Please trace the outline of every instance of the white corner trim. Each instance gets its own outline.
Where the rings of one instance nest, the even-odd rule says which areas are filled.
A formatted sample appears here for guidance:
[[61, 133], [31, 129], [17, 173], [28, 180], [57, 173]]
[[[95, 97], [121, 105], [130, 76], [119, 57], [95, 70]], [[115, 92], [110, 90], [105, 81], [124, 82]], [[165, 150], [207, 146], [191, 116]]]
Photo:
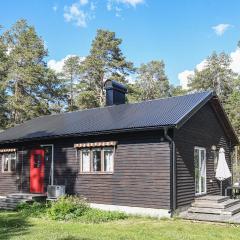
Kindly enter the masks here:
[[146, 208], [136, 207], [124, 206], [114, 205], [102, 204], [90, 203], [90, 206], [93, 208], [99, 209], [107, 211], [117, 211], [122, 212], [133, 215], [137, 215], [154, 217], [161, 218], [166, 218], [164, 217], [170, 218], [171, 216], [170, 211], [166, 209], [162, 209]]

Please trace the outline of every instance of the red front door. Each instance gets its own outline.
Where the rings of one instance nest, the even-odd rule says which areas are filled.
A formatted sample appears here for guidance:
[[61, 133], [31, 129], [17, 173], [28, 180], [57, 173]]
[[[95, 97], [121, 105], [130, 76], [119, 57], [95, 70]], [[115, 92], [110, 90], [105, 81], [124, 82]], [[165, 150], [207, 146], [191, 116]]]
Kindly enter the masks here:
[[44, 160], [44, 150], [40, 149], [35, 149], [37, 150], [32, 150], [30, 154], [30, 192], [33, 193], [44, 193], [44, 169], [45, 165]]

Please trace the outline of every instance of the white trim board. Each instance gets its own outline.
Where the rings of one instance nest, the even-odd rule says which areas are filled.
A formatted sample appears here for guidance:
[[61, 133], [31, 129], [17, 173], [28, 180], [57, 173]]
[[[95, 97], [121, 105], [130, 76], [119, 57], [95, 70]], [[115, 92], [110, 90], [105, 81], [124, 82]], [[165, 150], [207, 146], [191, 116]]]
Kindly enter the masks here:
[[90, 203], [90, 206], [93, 208], [99, 209], [107, 211], [117, 211], [122, 212], [133, 215], [137, 215], [154, 217], [161, 218], [166, 218], [164, 217], [170, 218], [171, 216], [170, 211], [166, 209], [162, 209], [146, 208], [136, 207], [124, 206], [114, 205], [102, 204]]

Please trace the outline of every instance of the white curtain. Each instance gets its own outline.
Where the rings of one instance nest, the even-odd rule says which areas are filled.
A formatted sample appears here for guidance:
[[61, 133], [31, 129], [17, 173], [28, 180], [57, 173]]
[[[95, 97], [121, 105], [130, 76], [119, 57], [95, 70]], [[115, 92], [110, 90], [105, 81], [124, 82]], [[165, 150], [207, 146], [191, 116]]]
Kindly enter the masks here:
[[104, 158], [105, 156], [105, 171], [108, 172], [112, 172], [113, 170], [113, 150], [107, 150], [109, 151], [105, 151]]
[[82, 152], [82, 171], [85, 172], [90, 172], [90, 151], [88, 150], [86, 150]]

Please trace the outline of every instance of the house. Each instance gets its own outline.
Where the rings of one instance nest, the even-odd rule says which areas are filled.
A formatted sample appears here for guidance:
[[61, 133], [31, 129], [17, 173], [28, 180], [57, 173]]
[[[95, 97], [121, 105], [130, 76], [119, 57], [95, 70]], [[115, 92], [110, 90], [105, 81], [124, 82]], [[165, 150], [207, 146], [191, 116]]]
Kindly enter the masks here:
[[[19, 192], [28, 193], [45, 193], [48, 185], [65, 185], [67, 194], [78, 194], [84, 196], [96, 207], [113, 210], [121, 210], [134, 213], [147, 213], [160, 216], [168, 216], [176, 210], [180, 210], [190, 205], [196, 197], [207, 194], [220, 195], [220, 189], [219, 184], [215, 178], [216, 156], [220, 147], [224, 148], [228, 165], [232, 169], [231, 153], [238, 140], [230, 123], [215, 93], [211, 91], [198, 92], [188, 95], [148, 101], [132, 104], [125, 103], [126, 88], [117, 82], [106, 81], [106, 107], [92, 109], [39, 117], [16, 126], [0, 133], [0, 160], [3, 168], [0, 174], [0, 195]], [[226, 186], [231, 181], [225, 181]]]

